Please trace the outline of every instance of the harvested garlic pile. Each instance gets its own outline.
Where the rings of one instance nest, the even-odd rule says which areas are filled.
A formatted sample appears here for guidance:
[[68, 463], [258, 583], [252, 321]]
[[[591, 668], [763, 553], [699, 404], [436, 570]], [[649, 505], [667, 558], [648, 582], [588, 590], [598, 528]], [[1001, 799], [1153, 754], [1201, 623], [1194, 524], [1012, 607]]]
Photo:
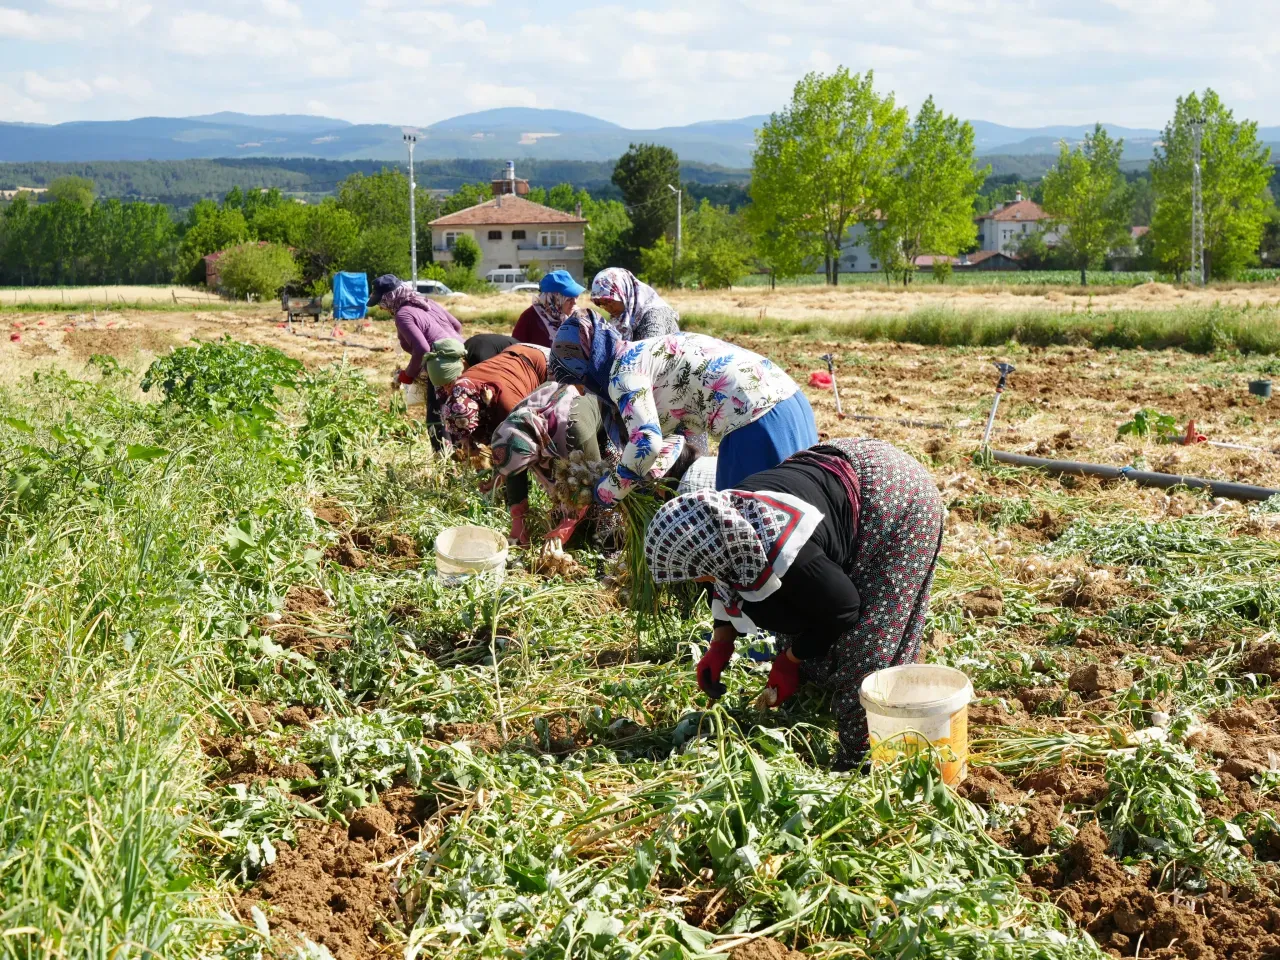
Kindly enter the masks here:
[[543, 544], [535, 560], [534, 566], [537, 573], [547, 576], [558, 576], [569, 577], [581, 574], [584, 570], [571, 554], [565, 552], [559, 540], [552, 540]]

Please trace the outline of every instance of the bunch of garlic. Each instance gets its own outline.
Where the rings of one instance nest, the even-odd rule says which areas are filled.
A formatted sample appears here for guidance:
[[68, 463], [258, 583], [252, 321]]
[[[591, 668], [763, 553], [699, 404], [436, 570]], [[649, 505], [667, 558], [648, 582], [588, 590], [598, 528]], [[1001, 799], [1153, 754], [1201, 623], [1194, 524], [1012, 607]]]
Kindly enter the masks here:
[[575, 451], [566, 459], [556, 461], [553, 468], [554, 481], [553, 498], [559, 503], [573, 509], [580, 509], [591, 504], [595, 485], [599, 478], [607, 472], [608, 468], [605, 463], [588, 461], [582, 451]]

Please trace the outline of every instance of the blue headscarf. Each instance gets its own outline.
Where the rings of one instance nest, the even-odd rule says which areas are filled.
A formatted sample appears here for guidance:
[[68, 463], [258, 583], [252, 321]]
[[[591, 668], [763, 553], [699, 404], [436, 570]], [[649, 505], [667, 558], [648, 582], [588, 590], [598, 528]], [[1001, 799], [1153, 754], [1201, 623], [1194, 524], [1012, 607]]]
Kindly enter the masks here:
[[609, 385], [615, 360], [623, 351], [626, 342], [608, 324], [597, 321], [591, 316], [574, 315], [564, 321], [557, 332], [551, 349], [550, 378], [562, 383], [580, 384], [605, 400], [609, 400]]

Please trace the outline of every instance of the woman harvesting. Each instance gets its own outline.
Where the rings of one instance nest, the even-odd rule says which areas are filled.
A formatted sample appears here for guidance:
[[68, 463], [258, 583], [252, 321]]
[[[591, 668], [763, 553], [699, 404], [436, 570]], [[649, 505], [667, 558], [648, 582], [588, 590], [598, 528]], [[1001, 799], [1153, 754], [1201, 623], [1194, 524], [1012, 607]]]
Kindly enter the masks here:
[[368, 306], [379, 305], [393, 315], [400, 345], [410, 356], [409, 364], [395, 373], [392, 386], [412, 384], [419, 377], [425, 357], [431, 352], [438, 341], [448, 338], [457, 338], [462, 330], [461, 323], [441, 306], [427, 299], [393, 275], [389, 274], [376, 278]]
[[[491, 443], [493, 466], [497, 475], [505, 478], [508, 508], [511, 515], [511, 536], [523, 545], [529, 541], [526, 524], [529, 490], [528, 476], [531, 471], [549, 495], [555, 490], [555, 461], [566, 461], [578, 452], [586, 465], [617, 462], [622, 446], [610, 436], [611, 419], [597, 396], [580, 394], [578, 388], [553, 382], [545, 383], [531, 394], [494, 430]], [[681, 468], [693, 460], [693, 450], [679, 437], [667, 444], [648, 472], [651, 479], [684, 472]], [[589, 511], [589, 507], [574, 510], [548, 537], [566, 543]]]
[[691, 439], [706, 435], [723, 438], [718, 451], [716, 488], [728, 488], [752, 473], [774, 466], [793, 453], [818, 441], [812, 410], [802, 392], [786, 373], [756, 353], [702, 335], [678, 334], [626, 344], [612, 328], [583, 317], [572, 317], [562, 325], [553, 347], [552, 374], [557, 381], [582, 384], [591, 392], [610, 401], [619, 412], [627, 442], [618, 466], [596, 484], [596, 502], [610, 504], [626, 496], [634, 484], [646, 475], [667, 438], [681, 436]]
[[653, 288], [637, 279], [631, 272], [621, 268], [607, 268], [596, 275], [592, 282], [591, 295], [592, 301], [612, 317], [612, 325], [623, 340], [632, 341], [679, 333], [679, 315]]
[[585, 290], [566, 270], [557, 270], [544, 275], [539, 284], [539, 293], [532, 305], [521, 314], [513, 330], [513, 335], [517, 341], [550, 347], [560, 326], [574, 312], [578, 296]]
[[776, 705], [795, 694], [803, 673], [832, 689], [840, 739], [840, 766], [858, 765], [868, 748], [867, 720], [859, 699], [860, 683], [873, 671], [917, 660], [941, 538], [945, 510], [933, 479], [919, 463], [890, 445], [877, 440], [843, 439], [799, 453], [777, 467], [746, 478], [733, 489], [681, 495], [660, 508], [647, 533], [644, 552], [656, 583], [698, 580], [713, 582], [713, 643], [697, 665], [697, 683], [713, 697], [724, 692], [719, 680], [735, 649], [735, 638], [761, 629], [774, 633], [783, 645], [767, 681]]
[[518, 343], [489, 359], [464, 370], [442, 394], [442, 415], [447, 436], [457, 447], [472, 447], [478, 444], [488, 444], [494, 430], [512, 411], [515, 407], [547, 379], [547, 349]]

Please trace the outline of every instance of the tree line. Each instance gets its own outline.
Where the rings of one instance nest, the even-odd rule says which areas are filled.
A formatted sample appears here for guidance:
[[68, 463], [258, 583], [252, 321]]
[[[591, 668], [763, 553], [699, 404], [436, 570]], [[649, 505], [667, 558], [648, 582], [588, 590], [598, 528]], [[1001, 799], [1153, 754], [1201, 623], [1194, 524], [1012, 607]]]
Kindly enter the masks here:
[[[566, 182], [533, 188], [528, 199], [565, 211], [580, 210], [587, 220], [585, 273], [620, 264], [661, 285], [724, 287], [759, 269], [783, 278], [817, 271], [838, 284], [842, 247], [859, 224], [869, 253], [889, 276], [908, 281], [921, 254], [953, 256], [975, 248], [975, 217], [1022, 191], [1042, 205], [1060, 237], [1052, 251], [1035, 232], [1011, 251], [1029, 265], [1091, 270], [1119, 253], [1135, 264], [1182, 278], [1190, 264], [1191, 119], [1202, 118], [1206, 265], [1209, 276], [1226, 280], [1257, 261], [1260, 249], [1280, 249], [1280, 219], [1268, 185], [1275, 171], [1253, 121], [1237, 121], [1213, 90], [1180, 98], [1147, 173], [1121, 170], [1122, 143], [1099, 126], [1078, 145], [1062, 144], [1056, 163], [1038, 183], [986, 182], [989, 170], [976, 163], [973, 128], [926, 100], [913, 115], [875, 87], [873, 73], [855, 74], [842, 67], [830, 74], [811, 73], [796, 84], [790, 104], [773, 114], [758, 133], [745, 206], [731, 193], [744, 187], [691, 182], [671, 148], [635, 143], [610, 169], [607, 196]], [[290, 284], [318, 293], [337, 270], [409, 274], [409, 185], [402, 171], [351, 172], [319, 203], [300, 203], [277, 188], [231, 188], [221, 200], [199, 200], [177, 221], [163, 205], [94, 197], [94, 183], [76, 175], [53, 180], [42, 202], [22, 193], [0, 213], [0, 284], [197, 283], [204, 279], [204, 256], [234, 248], [221, 276], [236, 295]], [[480, 253], [464, 243], [449, 266], [432, 264], [429, 221], [490, 198], [490, 184], [464, 180], [443, 200], [420, 184], [416, 198], [420, 273], [464, 290], [482, 285], [473, 273]], [[1132, 250], [1130, 226], [1151, 227]], [[684, 215], [678, 248], [675, 235], [678, 199]]]

